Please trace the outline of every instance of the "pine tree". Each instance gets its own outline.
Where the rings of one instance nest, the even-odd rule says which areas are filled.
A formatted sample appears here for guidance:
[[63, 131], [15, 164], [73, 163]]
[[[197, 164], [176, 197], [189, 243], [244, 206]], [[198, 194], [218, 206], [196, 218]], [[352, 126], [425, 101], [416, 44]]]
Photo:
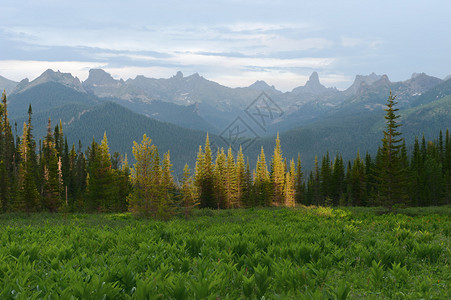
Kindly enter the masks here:
[[244, 205], [245, 183], [246, 169], [243, 152], [242, 153], [242, 148], [241, 145], [239, 151], [237, 155], [236, 168], [236, 182], [237, 193], [236, 197], [237, 199], [237, 206], [239, 207], [243, 207]]
[[304, 185], [304, 181], [301, 163], [300, 153], [298, 153], [297, 166], [296, 165], [295, 184], [295, 199], [296, 203], [302, 204], [306, 204], [304, 202]]
[[196, 194], [197, 192], [196, 198], [200, 200], [201, 199], [202, 191], [202, 185], [204, 180], [204, 176], [205, 166], [204, 168], [205, 163], [205, 159], [204, 154], [202, 150], [202, 146], [200, 145], [198, 150], [197, 157], [195, 164], [194, 177], [194, 182], [196, 189], [195, 188]]
[[120, 212], [124, 212], [128, 210], [127, 196], [129, 195], [132, 189], [130, 178], [130, 169], [128, 161], [127, 155], [126, 153], [121, 165], [121, 169], [115, 170], [118, 184], [118, 201], [115, 210]]
[[198, 188], [200, 205], [201, 208], [216, 208], [218, 203], [215, 203], [214, 179], [212, 159], [212, 154], [210, 146], [209, 137], [207, 133], [205, 145], [205, 152], [202, 152], [202, 147], [199, 148], [198, 159], [196, 163], [196, 172], [195, 170], [196, 177], [195, 181]]
[[77, 205], [76, 203], [77, 210], [81, 210], [82, 208], [88, 206], [83, 202], [87, 199], [85, 197], [87, 186], [87, 178], [88, 176], [86, 159], [85, 155], [82, 151], [82, 146], [81, 141], [79, 141], [75, 171], [75, 183], [76, 197]]
[[133, 154], [136, 161], [130, 175], [131, 180], [133, 187], [132, 193], [128, 196], [130, 210], [135, 213], [141, 214], [147, 216], [152, 216], [156, 218], [161, 218], [158, 214], [162, 196], [161, 173], [161, 168], [159, 159], [157, 146], [151, 144], [151, 140], [144, 133], [142, 143], [134, 142], [133, 150]]
[[384, 132], [384, 137], [382, 140], [382, 144], [381, 155], [377, 164], [375, 177], [378, 183], [378, 196], [381, 204], [391, 209], [394, 205], [407, 204], [407, 172], [403, 165], [403, 158], [401, 154], [401, 150], [403, 139], [398, 129], [402, 125], [396, 121], [400, 116], [395, 114], [398, 110], [395, 106], [397, 103], [394, 96], [390, 93], [387, 101], [386, 116], [385, 114], [386, 126]]
[[318, 159], [316, 155], [315, 154], [314, 165], [314, 169], [312, 186], [313, 196], [313, 202], [316, 205], [324, 204], [322, 202], [321, 192], [320, 189], [320, 172], [318, 164]]
[[0, 182], [0, 206], [3, 212], [9, 211], [15, 193], [16, 177], [16, 166], [15, 164], [16, 160], [15, 155], [16, 151], [10, 123], [8, 117], [6, 92], [4, 90], [1, 99], [2, 97], [2, 103], [0, 103], [0, 178], [3, 178]]
[[285, 166], [282, 154], [279, 136], [278, 133], [276, 139], [276, 144], [273, 155], [271, 164], [272, 168], [271, 175], [271, 188], [272, 200], [273, 204], [278, 205], [283, 205], [285, 201], [284, 200], [284, 192], [285, 170]]
[[419, 140], [418, 142], [418, 137], [415, 137], [414, 147], [413, 152], [411, 157], [410, 170], [410, 183], [409, 187], [410, 195], [409, 195], [413, 205], [418, 206], [422, 206], [425, 204], [424, 201], [423, 192], [425, 187], [424, 184], [425, 179], [424, 176], [424, 163], [420, 149]]
[[183, 171], [183, 175], [182, 180], [181, 187], [182, 205], [184, 210], [185, 220], [186, 218], [187, 220], [191, 213], [191, 211], [198, 203], [195, 188], [194, 182], [192, 176], [190, 176], [190, 170], [188, 164], [185, 164]]
[[161, 172], [161, 177], [162, 195], [157, 212], [158, 216], [162, 219], [169, 219], [173, 215], [174, 211], [174, 203], [176, 188], [172, 173], [172, 165], [170, 161], [170, 154], [169, 150], [164, 154], [163, 158]]
[[243, 191], [242, 202], [245, 208], [246, 207], [251, 207], [255, 206], [255, 199], [254, 186], [252, 180], [252, 175], [250, 169], [249, 159], [247, 159], [243, 182]]
[[24, 122], [23, 135], [19, 149], [21, 157], [18, 179], [18, 193], [17, 200], [13, 207], [17, 210], [29, 212], [37, 211], [40, 209], [39, 205], [40, 201], [35, 178], [35, 170], [36, 162], [32, 160], [36, 157], [32, 153], [32, 149], [31, 145], [34, 143], [30, 140], [32, 136], [30, 132], [31, 128]]
[[238, 192], [237, 173], [237, 169], [233, 155], [231, 146], [229, 147], [227, 155], [226, 168], [226, 208], [238, 208]]
[[266, 206], [270, 206], [272, 204], [271, 193], [271, 184], [269, 175], [266, 163], [266, 160], [263, 147], [261, 147], [261, 152], [257, 159], [257, 164], [254, 178], [254, 182], [256, 205]]
[[350, 183], [349, 181], [351, 192], [351, 205], [356, 206], [366, 206], [366, 186], [365, 167], [363, 161], [360, 156], [359, 151], [351, 169], [350, 174]]
[[367, 195], [367, 201], [368, 205], [375, 205], [376, 189], [376, 185], [374, 173], [374, 168], [375, 168], [373, 160], [371, 156], [367, 150], [365, 157], [365, 170], [367, 186], [366, 185]]
[[332, 196], [331, 187], [332, 179], [331, 164], [329, 154], [327, 150], [325, 157], [324, 155], [321, 163], [320, 176], [320, 195], [321, 203], [328, 205], [328, 206], [332, 204]]
[[60, 179], [61, 173], [59, 167], [59, 159], [55, 145], [51, 129], [51, 121], [49, 117], [48, 121], [47, 134], [44, 140], [43, 145], [41, 163], [42, 180], [43, 178], [42, 187], [42, 208], [51, 212], [55, 212], [59, 210], [62, 204], [61, 196], [62, 186]]
[[87, 209], [91, 211], [107, 211], [111, 210], [111, 206], [115, 201], [115, 196], [116, 196], [112, 170], [111, 167], [111, 162], [107, 138], [105, 133], [100, 146], [94, 139], [88, 151], [88, 178], [87, 191]]
[[333, 205], [337, 206], [338, 205], [340, 204], [340, 199], [342, 199], [345, 191], [345, 173], [343, 160], [340, 154], [338, 152], [333, 163], [332, 172], [331, 193]]
[[214, 170], [214, 184], [215, 200], [216, 208], [218, 209], [227, 207], [226, 193], [227, 186], [226, 188], [227, 183], [226, 156], [223, 148], [219, 148], [216, 158]]
[[296, 171], [295, 167], [294, 160], [290, 160], [290, 168], [285, 177], [284, 196], [284, 201], [285, 199], [284, 205], [288, 207], [295, 207], [295, 181]]

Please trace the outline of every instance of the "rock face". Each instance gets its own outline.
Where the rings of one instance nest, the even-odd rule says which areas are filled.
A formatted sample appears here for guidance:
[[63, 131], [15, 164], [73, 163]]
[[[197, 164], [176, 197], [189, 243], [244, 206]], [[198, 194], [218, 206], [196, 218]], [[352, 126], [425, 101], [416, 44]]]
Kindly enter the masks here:
[[356, 75], [355, 79], [352, 85], [346, 90], [345, 91], [346, 94], [351, 95], [355, 95], [358, 91], [359, 90], [361, 85], [363, 84], [370, 85], [379, 80], [382, 76], [378, 75], [373, 72], [369, 75]]
[[33, 87], [49, 82], [55, 82], [63, 85], [73, 89], [79, 92], [85, 93], [86, 92], [81, 82], [77, 77], [73, 77], [70, 73], [62, 73], [59, 71], [56, 72], [50, 69], [48, 69], [37, 78], [30, 82], [27, 78], [23, 80], [15, 87], [14, 93], [21, 93]]
[[319, 76], [317, 72], [313, 72], [304, 86], [296, 87], [298, 88], [293, 89], [292, 93], [295, 94], [310, 94], [319, 95], [325, 93], [332, 89], [329, 89], [322, 85], [319, 80]]
[[89, 75], [86, 81], [84, 81], [84, 85], [89, 86], [96, 86], [113, 85], [117, 83], [117, 80], [116, 80], [108, 73], [101, 69], [92, 69], [89, 71]]

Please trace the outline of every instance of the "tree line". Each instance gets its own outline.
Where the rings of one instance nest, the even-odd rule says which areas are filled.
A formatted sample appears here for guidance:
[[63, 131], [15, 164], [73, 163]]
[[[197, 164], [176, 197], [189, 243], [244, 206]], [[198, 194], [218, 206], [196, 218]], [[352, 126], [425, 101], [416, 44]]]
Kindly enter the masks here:
[[320, 163], [316, 156], [314, 168], [307, 176], [303, 173], [300, 154], [296, 161], [284, 159], [278, 134], [276, 144], [269, 163], [262, 147], [253, 171], [241, 148], [235, 156], [232, 149], [211, 149], [208, 133], [204, 147], [200, 146], [193, 172], [186, 164], [180, 181], [174, 179], [169, 151], [161, 158], [157, 147], [145, 134], [141, 143], [134, 142], [133, 153], [136, 162], [133, 167], [129, 166], [127, 157], [123, 158], [119, 153], [110, 154], [106, 132], [100, 144], [93, 140], [84, 153], [81, 143], [70, 147], [64, 135], [61, 121], [53, 128], [49, 118], [46, 137], [37, 144], [33, 135], [31, 104], [28, 111], [28, 122], [24, 122], [22, 136], [13, 136], [8, 117], [6, 93], [3, 93], [0, 108], [0, 204], [3, 212], [18, 211], [28, 212], [47, 211], [123, 212], [130, 211], [148, 216], [166, 219], [177, 213], [184, 213], [187, 218], [194, 207], [221, 209], [269, 206], [321, 205], [384, 206], [390, 208], [397, 206], [422, 206], [448, 204], [451, 197], [451, 138], [448, 130], [432, 142], [416, 138], [410, 158], [400, 132], [395, 97], [390, 94], [386, 106], [386, 124], [381, 145], [374, 158], [367, 152], [363, 158], [358, 151], [354, 161], [344, 162], [339, 152], [332, 160], [328, 152], [322, 158]]

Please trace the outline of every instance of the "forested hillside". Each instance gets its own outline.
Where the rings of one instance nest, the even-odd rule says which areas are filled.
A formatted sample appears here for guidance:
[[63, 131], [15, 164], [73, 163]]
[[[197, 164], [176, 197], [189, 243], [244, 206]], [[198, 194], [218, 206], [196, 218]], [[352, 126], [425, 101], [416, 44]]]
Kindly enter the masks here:
[[[377, 155], [358, 153], [353, 160], [344, 159], [341, 153], [330, 153], [314, 158], [313, 171], [306, 170], [300, 155], [294, 160], [285, 154], [283, 144], [277, 135], [273, 151], [266, 151], [262, 146], [256, 158], [255, 168], [249, 162], [249, 157], [243, 153], [242, 148], [235, 154], [231, 147], [221, 149], [207, 134], [204, 146], [199, 145], [204, 133], [179, 128], [174, 125], [165, 124], [128, 111], [113, 102], [89, 107], [79, 115], [79, 120], [71, 122], [66, 126], [74, 133], [89, 131], [93, 136], [91, 142], [86, 141], [87, 149], [83, 150], [82, 143], [70, 145], [61, 120], [54, 128], [49, 117], [44, 138], [38, 142], [33, 129], [33, 112], [30, 104], [21, 136], [14, 137], [9, 117], [6, 94], [3, 94], [0, 112], [0, 170], [3, 180], [0, 187], [0, 194], [3, 211], [48, 211], [53, 212], [62, 210], [79, 211], [132, 211], [136, 213], [166, 219], [183, 209], [186, 215], [197, 205], [203, 208], [236, 208], [262, 206], [281, 206], [294, 207], [297, 203], [305, 205], [332, 205], [369, 206], [381, 205], [389, 209], [401, 206], [423, 206], [448, 204], [451, 197], [451, 138], [448, 130], [432, 141], [416, 138], [411, 156], [407, 152], [406, 142], [402, 136], [395, 96], [390, 95], [386, 104], [383, 128], [375, 139], [380, 140]], [[125, 144], [115, 145], [109, 141], [107, 131], [102, 132], [101, 125], [110, 123], [108, 130], [129, 143], [133, 154], [132, 163], [118, 152], [111, 153], [110, 145], [125, 148]], [[182, 177], [175, 174], [171, 159], [174, 155], [192, 162], [194, 169], [185, 164]], [[198, 147], [197, 155], [187, 149]], [[174, 141], [185, 144], [174, 147]], [[142, 136], [134, 136], [140, 129]]]

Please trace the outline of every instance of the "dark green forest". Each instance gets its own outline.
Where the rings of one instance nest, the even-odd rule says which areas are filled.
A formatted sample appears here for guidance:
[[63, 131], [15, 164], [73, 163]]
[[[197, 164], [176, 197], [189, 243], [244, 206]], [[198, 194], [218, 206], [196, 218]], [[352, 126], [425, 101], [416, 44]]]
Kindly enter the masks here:
[[[293, 207], [297, 204], [329, 206], [383, 206], [390, 210], [397, 207], [441, 205], [451, 203], [451, 138], [448, 130], [438, 132], [435, 140], [426, 140], [424, 136], [416, 138], [411, 151], [407, 151], [396, 106], [396, 97], [390, 94], [386, 104], [385, 123], [381, 125], [377, 155], [358, 152], [353, 160], [345, 161], [340, 153], [327, 153], [320, 158], [316, 157], [311, 172], [304, 172], [300, 154], [295, 162], [283, 156], [283, 147], [277, 134], [273, 153], [266, 153], [262, 146], [256, 159], [245, 157], [241, 149], [235, 156], [232, 149], [212, 148], [208, 134], [204, 145], [199, 147], [197, 158], [186, 156], [186, 162], [195, 161], [194, 171], [186, 165], [181, 178], [174, 178], [170, 152], [159, 153], [157, 145], [152, 144], [152, 135], [158, 135], [158, 128], [144, 136], [140, 143], [130, 141], [129, 147], [133, 147], [133, 166], [129, 165], [129, 158], [117, 152], [110, 154], [106, 132], [99, 144], [94, 138], [84, 152], [81, 143], [69, 145], [61, 122], [55, 124], [48, 118], [47, 132], [41, 140], [34, 136], [33, 125], [34, 119], [31, 104], [20, 137], [17, 129], [13, 131], [8, 117], [7, 98], [3, 92], [0, 108], [0, 191], [1, 207], [3, 212], [23, 211], [28, 213], [41, 211], [58, 212], [131, 212], [165, 219], [182, 212], [188, 217], [193, 207], [220, 209], [271, 206], [282, 206]], [[86, 121], [82, 130], [94, 131], [98, 124]], [[139, 124], [116, 124], [112, 131], [121, 131], [123, 126], [134, 126]], [[249, 160], [258, 162], [252, 169]], [[182, 156], [183, 145], [176, 156]], [[176, 134], [166, 139], [178, 139]], [[105, 104], [103, 108], [108, 109], [112, 104]], [[102, 123], [103, 119], [97, 118], [95, 122]], [[288, 145], [292, 152], [294, 145]]]

